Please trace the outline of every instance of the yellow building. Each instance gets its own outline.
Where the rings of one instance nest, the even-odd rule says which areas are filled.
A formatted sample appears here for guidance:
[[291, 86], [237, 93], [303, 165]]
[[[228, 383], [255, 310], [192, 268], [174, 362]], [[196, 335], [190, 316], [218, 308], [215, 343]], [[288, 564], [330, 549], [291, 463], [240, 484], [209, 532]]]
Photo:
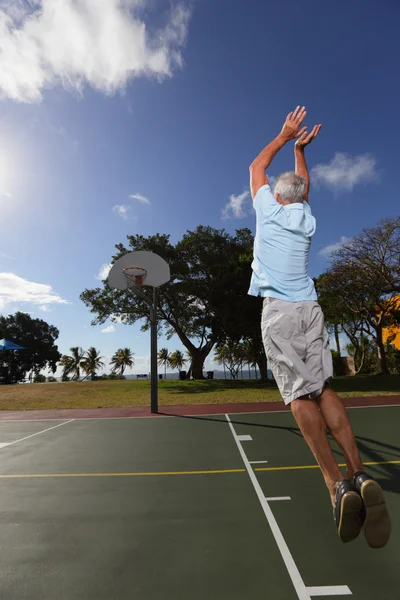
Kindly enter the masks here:
[[[390, 341], [395, 347], [396, 349], [400, 350], [400, 326], [395, 326], [397, 327], [391, 327], [383, 329], [383, 341], [386, 345], [387, 340], [393, 336], [394, 335], [395, 335], [394, 339]], [[399, 295], [396, 299], [397, 301], [396, 306], [397, 304], [397, 309], [400, 310], [400, 297]]]

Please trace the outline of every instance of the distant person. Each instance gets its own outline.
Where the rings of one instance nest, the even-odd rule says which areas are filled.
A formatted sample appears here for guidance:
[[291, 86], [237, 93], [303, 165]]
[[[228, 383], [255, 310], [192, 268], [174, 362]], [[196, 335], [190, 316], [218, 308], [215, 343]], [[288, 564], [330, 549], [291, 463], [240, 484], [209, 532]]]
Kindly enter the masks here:
[[[298, 106], [287, 118], [280, 133], [259, 155], [250, 166], [250, 186], [256, 214], [256, 230], [254, 249], [253, 271], [249, 294], [264, 297], [262, 316], [262, 335], [267, 358], [285, 404], [290, 405], [294, 418], [319, 465], [331, 497], [338, 534], [343, 543], [355, 540], [363, 526], [367, 544], [377, 549], [386, 545], [390, 536], [391, 525], [382, 490], [378, 483], [364, 471], [350, 422], [342, 401], [329, 385], [333, 372], [332, 359], [322, 311], [318, 301], [313, 281], [308, 274], [308, 260], [311, 240], [317, 226], [308, 203], [310, 180], [305, 158], [305, 149], [319, 134], [322, 125], [316, 125], [309, 134], [302, 124], [306, 115], [305, 107]], [[270, 188], [266, 171], [278, 151], [288, 142], [297, 138], [294, 146], [295, 158], [295, 172], [282, 173], [276, 180], [274, 194]], [[342, 450], [347, 466], [347, 479], [343, 477], [335, 459], [327, 435], [327, 427]]]

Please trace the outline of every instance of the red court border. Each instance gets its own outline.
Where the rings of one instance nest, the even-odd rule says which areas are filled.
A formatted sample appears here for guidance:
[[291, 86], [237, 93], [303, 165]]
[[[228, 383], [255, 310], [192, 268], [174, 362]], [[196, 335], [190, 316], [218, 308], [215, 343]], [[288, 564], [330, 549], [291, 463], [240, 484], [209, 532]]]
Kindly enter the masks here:
[[[181, 405], [159, 406], [159, 415], [151, 415], [149, 407], [134, 407], [83, 409], [66, 409], [21, 411], [0, 411], [0, 421], [17, 420], [49, 420], [127, 418], [138, 417], [181, 416], [211, 415], [284, 411], [291, 410], [282, 402], [271, 402], [267, 403], [248, 403]], [[359, 407], [386, 406], [400, 406], [400, 395], [376, 396], [343, 398], [345, 406], [350, 408]]]

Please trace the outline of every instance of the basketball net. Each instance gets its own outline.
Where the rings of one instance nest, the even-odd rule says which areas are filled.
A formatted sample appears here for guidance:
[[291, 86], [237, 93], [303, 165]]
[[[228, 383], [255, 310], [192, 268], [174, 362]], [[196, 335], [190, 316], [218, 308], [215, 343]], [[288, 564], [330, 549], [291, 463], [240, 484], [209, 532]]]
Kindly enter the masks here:
[[128, 288], [140, 287], [143, 285], [147, 275], [147, 270], [143, 268], [137, 267], [129, 267], [122, 270], [125, 277], [127, 284]]

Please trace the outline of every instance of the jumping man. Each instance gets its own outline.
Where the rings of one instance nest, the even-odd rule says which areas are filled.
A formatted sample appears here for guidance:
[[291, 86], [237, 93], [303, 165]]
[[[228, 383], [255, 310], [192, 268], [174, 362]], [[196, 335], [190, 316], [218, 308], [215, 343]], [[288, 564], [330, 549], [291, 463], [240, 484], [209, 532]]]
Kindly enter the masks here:
[[[287, 118], [280, 133], [259, 155], [250, 166], [250, 185], [256, 216], [253, 269], [249, 294], [264, 297], [262, 316], [262, 335], [267, 358], [285, 404], [290, 405], [293, 416], [318, 463], [331, 497], [338, 534], [343, 543], [357, 538], [363, 526], [367, 543], [374, 548], [384, 547], [389, 539], [391, 526], [382, 490], [378, 483], [364, 471], [350, 422], [342, 401], [329, 385], [333, 372], [332, 359], [322, 311], [318, 303], [314, 284], [308, 273], [308, 259], [311, 241], [317, 225], [308, 203], [310, 180], [305, 158], [305, 147], [319, 135], [321, 125], [316, 125], [309, 134], [302, 124], [306, 115], [305, 107], [298, 106]], [[288, 142], [295, 139], [295, 172], [282, 173], [276, 180], [274, 195], [271, 191], [266, 172], [277, 152]], [[347, 466], [347, 477], [345, 480], [335, 460], [327, 435], [327, 427], [342, 450]]]

